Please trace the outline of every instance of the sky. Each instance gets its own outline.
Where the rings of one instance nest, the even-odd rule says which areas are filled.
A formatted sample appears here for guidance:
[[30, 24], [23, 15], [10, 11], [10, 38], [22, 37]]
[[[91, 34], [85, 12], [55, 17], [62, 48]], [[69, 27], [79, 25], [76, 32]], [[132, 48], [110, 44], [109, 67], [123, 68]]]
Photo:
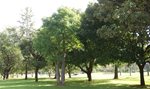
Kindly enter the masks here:
[[0, 31], [1, 31], [7, 27], [11, 26], [14, 27], [12, 26], [17, 26], [20, 24], [16, 21], [19, 21], [21, 17], [21, 14], [26, 7], [28, 7], [32, 8], [33, 15], [33, 19], [35, 26], [35, 28], [39, 28], [42, 24], [42, 23], [41, 19], [45, 17], [51, 16], [54, 12], [56, 12], [59, 7], [63, 6], [72, 7], [70, 8], [81, 9], [79, 10], [84, 11], [86, 8], [89, 2], [93, 2], [97, 0], [0, 0]]

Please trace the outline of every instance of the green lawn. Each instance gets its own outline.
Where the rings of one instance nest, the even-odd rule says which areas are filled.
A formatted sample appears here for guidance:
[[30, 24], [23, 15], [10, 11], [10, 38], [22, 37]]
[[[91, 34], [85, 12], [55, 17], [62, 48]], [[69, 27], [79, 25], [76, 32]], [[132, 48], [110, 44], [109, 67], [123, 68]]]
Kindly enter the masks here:
[[[59, 88], [64, 89], [142, 89], [140, 88], [145, 89], [146, 89], [150, 88], [150, 86], [145, 86], [148, 88], [141, 88], [143, 87], [138, 86], [139, 83], [138, 78], [132, 77], [125, 77], [127, 78], [123, 78], [116, 80], [110, 79], [106, 79], [94, 80], [91, 82], [86, 81], [86, 78], [77, 78], [67, 79], [66, 81], [66, 85], [62, 87], [58, 86], [56, 86], [56, 84], [55, 80], [51, 79], [40, 79], [38, 83], [36, 83], [35, 84], [34, 79], [25, 80], [23, 79], [19, 79], [3, 80], [5, 81], [1, 80], [0, 81], [0, 89], [61, 89]], [[146, 77], [146, 80], [148, 80], [148, 77]]]

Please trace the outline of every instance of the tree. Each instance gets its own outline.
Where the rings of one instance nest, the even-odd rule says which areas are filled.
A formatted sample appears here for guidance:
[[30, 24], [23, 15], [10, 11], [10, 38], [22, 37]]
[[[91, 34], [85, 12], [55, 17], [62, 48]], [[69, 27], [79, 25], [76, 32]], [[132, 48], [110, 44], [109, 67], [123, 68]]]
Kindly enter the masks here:
[[33, 58], [32, 63], [32, 64], [35, 68], [35, 82], [38, 82], [38, 75], [39, 69], [40, 69], [46, 66], [47, 64], [47, 62], [42, 54], [36, 51], [33, 47], [32, 41], [31, 43], [30, 41], [31, 50], [30, 48], [30, 53], [32, 56], [32, 60]]
[[74, 54], [73, 56], [72, 52], [69, 52], [67, 57], [66, 64], [66, 71], [68, 74], [69, 78], [73, 77], [71, 75], [71, 74], [78, 69], [76, 65], [77, 64], [73, 64], [75, 63], [74, 60], [75, 62], [74, 58]]
[[[57, 13], [55, 13], [50, 17], [47, 18], [43, 20], [43, 24], [42, 29], [38, 35], [37, 34], [37, 38], [35, 42], [35, 43], [37, 50], [39, 50], [42, 54], [47, 56], [47, 54], [50, 55], [49, 58], [54, 59], [55, 59], [56, 63], [57, 84], [58, 83], [60, 85], [64, 85], [65, 79], [65, 64], [67, 53], [73, 49], [76, 49], [81, 47], [79, 40], [76, 37], [76, 31], [79, 29], [80, 25], [80, 15], [78, 11], [76, 10], [70, 9], [66, 7], [63, 7], [58, 9]], [[59, 66], [61, 63], [61, 82], [58, 80], [60, 80], [59, 73]], [[43, 42], [42, 44], [40, 43]], [[43, 51], [44, 49], [44, 53]], [[43, 39], [44, 38], [46, 39]]]
[[22, 58], [21, 56], [21, 52], [19, 48], [18, 49], [17, 45], [14, 44], [11, 38], [10, 33], [9, 35], [3, 32], [4, 33], [0, 33], [0, 69], [2, 70], [0, 70], [2, 74], [4, 80], [9, 78], [9, 75], [12, 70], [16, 65]]
[[24, 45], [24, 43], [27, 44], [25, 43], [29, 44], [27, 42], [32, 40], [33, 35], [34, 31], [34, 25], [32, 19], [33, 18], [32, 9], [28, 7], [26, 7], [24, 11], [21, 15], [21, 20], [17, 22], [21, 23], [20, 24], [20, 28], [19, 33], [20, 31], [19, 38], [21, 42], [20, 41], [21, 44], [19, 45], [23, 47], [21, 48], [23, 52], [22, 52], [24, 55], [25, 71], [25, 79], [27, 79], [28, 68], [28, 64], [30, 61], [31, 56], [29, 50], [30, 46], [29, 48], [29, 45]]
[[[102, 16], [99, 18], [95, 15], [99, 14], [100, 13], [96, 13], [97, 12], [99, 11], [99, 7], [100, 8], [98, 3], [90, 3], [88, 6], [88, 7], [82, 17], [81, 24], [81, 31], [79, 31], [78, 35], [80, 40], [83, 45], [83, 50], [77, 51], [74, 52], [75, 56], [79, 57], [75, 59], [78, 61], [75, 61], [76, 63], [82, 71], [86, 73], [88, 78], [88, 81], [92, 81], [92, 77], [91, 74], [94, 66], [98, 64], [104, 65], [110, 63], [111, 60], [107, 57], [109, 44], [107, 43], [108, 41], [108, 39], [106, 39], [103, 37], [98, 35], [98, 29], [101, 28], [102, 28], [102, 26], [110, 23], [107, 21], [105, 22], [104, 20], [108, 19], [107, 18]], [[106, 13], [102, 12], [100, 14], [104, 14]], [[105, 37], [110, 34], [104, 34], [106, 35]], [[106, 51], [107, 49], [107, 53]]]
[[25, 39], [23, 40], [22, 40], [20, 44], [19, 45], [19, 46], [21, 50], [21, 52], [24, 58], [23, 62], [25, 70], [25, 80], [29, 79], [28, 78], [27, 74], [28, 76], [28, 70], [31, 69], [32, 63], [31, 65], [32, 57], [30, 51], [32, 49], [29, 41]]
[[149, 8], [148, 3], [150, 2], [146, 1], [138, 0], [139, 1], [133, 0], [134, 1], [128, 0], [130, 1], [126, 1], [122, 4], [122, 8], [120, 8], [117, 10], [116, 11], [116, 18], [119, 20], [120, 30], [122, 30], [122, 33], [124, 33], [122, 38], [124, 38], [123, 40], [125, 41], [124, 48], [122, 48], [124, 51], [124, 55], [125, 59], [128, 59], [128, 62], [134, 62], [138, 65], [140, 72], [140, 85], [145, 86], [144, 76], [144, 72], [143, 69], [146, 63], [149, 58], [147, 50], [149, 46], [149, 27], [150, 21], [148, 19], [150, 18], [149, 16], [150, 14], [148, 8]]
[[32, 9], [30, 7], [26, 7], [24, 11], [23, 11], [21, 15], [21, 19], [18, 21], [20, 25], [20, 32], [19, 30], [20, 34], [20, 39], [25, 39], [23, 38], [30, 39], [31, 39], [33, 35], [34, 29], [34, 23], [32, 19], [33, 17]]
[[[109, 57], [114, 59], [114, 57], [112, 56], [117, 56], [115, 59], [118, 58], [119, 60], [124, 61], [130, 63], [134, 63], [134, 62], [138, 65], [140, 72], [140, 83], [143, 87], [145, 85], [143, 69], [146, 63], [149, 58], [147, 49], [149, 48], [149, 27], [150, 21], [148, 20], [149, 18], [149, 5], [148, 7], [149, 2], [146, 0], [145, 1], [139, 0], [126, 0], [128, 1], [122, 0], [122, 1], [117, 0], [109, 1], [111, 0], [104, 1], [106, 0], [99, 0], [99, 5], [101, 8], [98, 8], [101, 10], [97, 10], [96, 15], [100, 20], [103, 19], [102, 15], [106, 16], [106, 20], [104, 20], [104, 22], [108, 22], [110, 23], [104, 25], [98, 30], [100, 34], [101, 35], [99, 36], [116, 38], [115, 40], [110, 38], [109, 43], [111, 43], [110, 49], [113, 49], [112, 52], [110, 51], [113, 55]], [[108, 13], [112, 13], [112, 15], [106, 14]], [[102, 8], [102, 7], [104, 7], [104, 11]], [[101, 12], [107, 12], [105, 13], [101, 14], [103, 13]]]

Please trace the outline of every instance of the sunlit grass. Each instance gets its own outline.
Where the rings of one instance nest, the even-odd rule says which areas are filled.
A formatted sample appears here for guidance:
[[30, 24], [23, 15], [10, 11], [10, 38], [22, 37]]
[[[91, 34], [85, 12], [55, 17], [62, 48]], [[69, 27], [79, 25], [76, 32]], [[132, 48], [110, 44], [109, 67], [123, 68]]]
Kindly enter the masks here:
[[[23, 79], [19, 79], [3, 80], [5, 81], [1, 80], [0, 81], [0, 89], [61, 89], [59, 88], [64, 89], [141, 89], [141, 88], [142, 87], [138, 86], [139, 84], [139, 77], [132, 75], [133, 76], [128, 76], [126, 77], [122, 76], [118, 79], [117, 80], [111, 79], [95, 79], [91, 82], [88, 82], [85, 77], [83, 78], [79, 77], [81, 78], [76, 77], [76, 78], [67, 79], [65, 85], [65, 86], [61, 87], [63, 86], [57, 86], [55, 80], [53, 79], [44, 79], [44, 78], [39, 80], [39, 82], [37, 83], [34, 82], [34, 79], [25, 80]], [[145, 76], [145, 80], [147, 85], [150, 85], [150, 78], [149, 76]], [[144, 87], [146, 88], [142, 88], [142, 89], [148, 89], [150, 88], [149, 86]]]

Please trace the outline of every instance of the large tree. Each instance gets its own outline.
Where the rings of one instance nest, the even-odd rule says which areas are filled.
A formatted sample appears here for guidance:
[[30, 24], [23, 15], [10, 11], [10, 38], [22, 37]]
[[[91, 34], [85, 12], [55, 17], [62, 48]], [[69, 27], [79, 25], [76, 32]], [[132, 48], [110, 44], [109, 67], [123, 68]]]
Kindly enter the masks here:
[[116, 18], [119, 20], [120, 28], [124, 34], [122, 35], [124, 39], [125, 42], [124, 47], [124, 58], [125, 56], [127, 60], [128, 59], [129, 62], [134, 62], [138, 65], [140, 72], [140, 84], [144, 86], [145, 84], [144, 77], [144, 73], [143, 69], [146, 63], [147, 59], [149, 59], [149, 56], [147, 56], [148, 52], [147, 50], [149, 47], [149, 43], [150, 39], [149, 35], [150, 31], [149, 29], [150, 21], [149, 22], [150, 17], [150, 13], [148, 9], [149, 7], [149, 1], [145, 0], [146, 1], [138, 0], [132, 0], [134, 1], [128, 0], [130, 1], [126, 1], [122, 4], [122, 8], [118, 8], [120, 9], [116, 10], [117, 16]]
[[[145, 1], [141, 0], [112, 0], [114, 1], [108, 0], [98, 0], [99, 9], [97, 11], [95, 15], [100, 20], [104, 20], [104, 22], [108, 22], [108, 24], [105, 23], [98, 31], [99, 35], [105, 37], [103, 38], [110, 37], [114, 39], [109, 39], [110, 46], [109, 46], [111, 50], [107, 53], [108, 57], [112, 58], [112, 59], [116, 58], [123, 59], [122, 61], [125, 61], [129, 63], [134, 63], [134, 62], [138, 65], [140, 72], [140, 83], [141, 85], [145, 85], [143, 69], [146, 63], [147, 59], [149, 59], [148, 53], [147, 49], [149, 49], [149, 23], [150, 25], [149, 17], [150, 13], [149, 12], [149, 4], [150, 2], [146, 0]], [[103, 16], [107, 18], [102, 18]], [[108, 13], [112, 13], [110, 14], [106, 14]], [[104, 12], [105, 12], [107, 13], [103, 13]]]
[[125, 1], [123, 0], [99, 0], [97, 1], [99, 2], [94, 5], [98, 7], [97, 8], [94, 12], [94, 15], [93, 16], [98, 19], [99, 23], [100, 24], [101, 24], [97, 30], [97, 34], [100, 39], [103, 39], [103, 42], [101, 44], [105, 45], [102, 50], [103, 50], [102, 53], [103, 51], [102, 58], [103, 56], [105, 60], [109, 61], [109, 63], [113, 63], [115, 65], [114, 74], [114, 79], [118, 79], [118, 69], [119, 65], [121, 62], [123, 58], [121, 57], [122, 55], [121, 56], [122, 51], [120, 46], [119, 48], [119, 46], [125, 43], [123, 42], [125, 41], [119, 40], [123, 38], [119, 37], [123, 34], [118, 34], [121, 32], [117, 29], [119, 25], [118, 23], [120, 22], [118, 20], [114, 19], [114, 15], [116, 10], [121, 7], [121, 4]]
[[110, 19], [106, 16], [102, 16], [98, 18], [97, 14], [108, 14], [104, 12], [98, 12], [100, 7], [98, 3], [90, 3], [87, 8], [85, 12], [82, 17], [81, 24], [81, 31], [78, 32], [78, 34], [79, 38], [83, 45], [83, 50], [77, 51], [74, 52], [74, 55], [77, 56], [76, 60], [77, 60], [75, 64], [77, 64], [81, 70], [87, 74], [88, 80], [89, 81], [93, 80], [92, 79], [91, 72], [92, 74], [93, 66], [97, 65], [95, 64], [99, 64], [103, 65], [106, 64], [110, 62], [109, 58], [107, 56], [108, 52], [105, 51], [108, 50], [109, 46], [108, 44], [108, 40], [107, 38], [105, 39], [106, 36], [110, 34], [103, 34], [103, 36], [99, 36], [98, 31], [99, 28], [103, 28], [101, 27], [108, 24], [112, 21], [108, 22], [108, 19]]
[[[41, 51], [44, 55], [50, 55], [49, 58], [54, 59], [55, 59], [57, 65], [56, 66], [57, 83], [60, 85], [64, 85], [65, 77], [65, 64], [67, 53], [73, 49], [81, 48], [79, 47], [81, 46], [79, 41], [76, 37], [76, 31], [79, 29], [80, 25], [80, 15], [78, 11], [73, 9], [70, 9], [66, 7], [63, 7], [58, 9], [57, 13], [55, 13], [50, 17], [45, 18], [43, 21], [43, 25], [40, 32], [39, 33], [36, 40], [35, 39], [35, 43], [37, 50]], [[58, 68], [61, 63], [61, 80], [60, 82], [59, 70]], [[42, 41], [42, 45], [41, 43]]]

